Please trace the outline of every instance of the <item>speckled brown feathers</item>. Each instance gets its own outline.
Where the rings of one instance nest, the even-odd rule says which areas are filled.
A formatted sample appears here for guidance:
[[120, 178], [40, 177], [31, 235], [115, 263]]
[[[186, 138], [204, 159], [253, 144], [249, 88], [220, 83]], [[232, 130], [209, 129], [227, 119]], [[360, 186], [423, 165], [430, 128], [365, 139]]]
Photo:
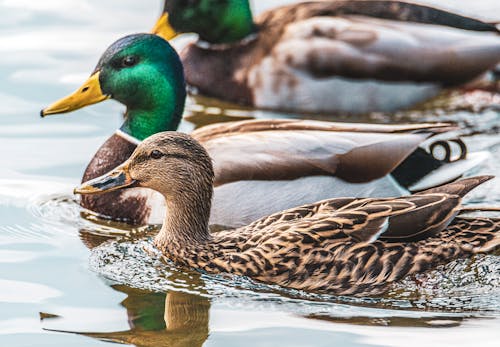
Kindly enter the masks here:
[[[480, 252], [488, 252], [500, 246], [500, 220], [483, 218], [454, 218], [459, 202], [458, 195], [438, 194], [422, 194], [417, 201], [410, 198], [386, 199], [336, 199], [294, 209], [268, 217], [243, 228], [217, 233], [208, 247], [194, 249], [187, 245], [177, 246], [174, 253], [166, 246], [166, 256], [190, 267], [201, 268], [210, 273], [227, 272], [251, 277], [260, 281], [303, 290], [344, 295], [373, 295], [382, 293], [389, 284], [411, 274], [424, 271], [457, 258]], [[431, 218], [422, 221], [422, 215], [412, 213], [423, 209]], [[436, 199], [444, 201], [449, 206], [435, 205]], [[387, 232], [399, 234], [398, 238], [385, 236]], [[396, 222], [399, 216], [405, 223]], [[445, 219], [435, 219], [432, 215], [441, 217]], [[421, 230], [433, 230], [424, 234]], [[419, 241], [415, 241], [415, 235], [419, 235]]]
[[[251, 277], [255, 280], [302, 290], [347, 295], [371, 295], [381, 293], [389, 283], [399, 280], [407, 275], [423, 271], [461, 256], [490, 251], [500, 246], [500, 220], [484, 218], [455, 218], [460, 209], [461, 199], [467, 192], [492, 177], [486, 176], [469, 178], [415, 195], [397, 198], [337, 198], [302, 206], [271, 215], [242, 228], [209, 234], [208, 219], [213, 174], [209, 157], [201, 145], [187, 135], [171, 132], [155, 134], [140, 145], [125, 165], [130, 171], [130, 177], [141, 186], [155, 189], [165, 197], [169, 212], [155, 242], [166, 257], [180, 264], [213, 273], [229, 273]], [[164, 153], [161, 159], [139, 160], [154, 150]], [[164, 141], [171, 138], [181, 139], [178, 141]], [[176, 157], [175, 153], [182, 153], [182, 157]], [[155, 177], [151, 178], [150, 172], [155, 172]], [[84, 184], [79, 191], [87, 189]]]

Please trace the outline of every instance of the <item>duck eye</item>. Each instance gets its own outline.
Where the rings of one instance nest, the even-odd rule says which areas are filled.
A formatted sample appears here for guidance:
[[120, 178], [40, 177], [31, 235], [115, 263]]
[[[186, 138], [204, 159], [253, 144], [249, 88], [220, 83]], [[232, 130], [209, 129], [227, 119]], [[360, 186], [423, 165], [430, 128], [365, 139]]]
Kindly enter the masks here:
[[163, 155], [163, 153], [158, 150], [154, 150], [150, 153], [150, 157], [154, 159], [158, 159], [162, 157]]
[[136, 64], [137, 62], [137, 58], [134, 56], [127, 56], [123, 58], [122, 62], [122, 66], [125, 67], [130, 67]]

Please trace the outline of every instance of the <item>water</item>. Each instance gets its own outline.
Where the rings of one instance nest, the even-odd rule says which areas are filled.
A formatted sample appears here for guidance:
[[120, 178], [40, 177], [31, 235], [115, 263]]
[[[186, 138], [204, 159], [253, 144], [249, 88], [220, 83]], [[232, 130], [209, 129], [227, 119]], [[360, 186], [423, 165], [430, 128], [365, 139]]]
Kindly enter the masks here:
[[[106, 346], [110, 341], [143, 346], [332, 346], [347, 346], [496, 345], [500, 336], [500, 263], [498, 255], [478, 256], [471, 260], [456, 262], [393, 287], [389, 293], [382, 298], [360, 299], [314, 295], [256, 284], [246, 279], [204, 275], [183, 271], [160, 261], [147, 236], [155, 230], [129, 230], [120, 225], [96, 224], [81, 212], [71, 193], [72, 187], [78, 183], [85, 165], [98, 147], [119, 125], [122, 106], [110, 101], [69, 115], [38, 119], [39, 109], [77, 87], [89, 74], [102, 51], [115, 39], [125, 34], [148, 30], [159, 13], [160, 2], [55, 0], [39, 2], [0, 0], [1, 21], [0, 26], [0, 125], [2, 169], [0, 175], [0, 346]], [[438, 120], [457, 120], [469, 136], [465, 139], [470, 148], [490, 150], [492, 157], [477, 173], [497, 173], [500, 169], [500, 153], [498, 97], [483, 93], [447, 97], [439, 111], [402, 112], [391, 118], [379, 114], [354, 120], [376, 122]], [[232, 117], [278, 117], [283, 115], [258, 111], [227, 109], [224, 104], [201, 98], [190, 101], [182, 129], [187, 131], [198, 125]], [[442, 6], [494, 20], [500, 9], [499, 3], [492, 0], [470, 1], [439, 1]], [[500, 188], [497, 181], [486, 184], [471, 195], [471, 203], [500, 203]], [[253, 1], [258, 11], [287, 1]]]

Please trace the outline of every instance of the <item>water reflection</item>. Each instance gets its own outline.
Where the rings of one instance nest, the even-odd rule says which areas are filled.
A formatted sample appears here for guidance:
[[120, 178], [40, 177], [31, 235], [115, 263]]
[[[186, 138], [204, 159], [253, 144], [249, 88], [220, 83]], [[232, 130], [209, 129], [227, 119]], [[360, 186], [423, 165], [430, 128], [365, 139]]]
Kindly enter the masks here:
[[80, 333], [83, 335], [103, 340], [126, 344], [133, 344], [139, 347], [154, 347], [158, 346], [181, 347], [195, 347], [202, 346], [209, 334], [209, 320], [210, 300], [202, 296], [173, 291], [166, 293], [154, 293], [117, 284], [114, 289], [127, 294], [127, 298], [120, 304], [127, 309], [128, 321], [130, 326], [130, 330], [104, 333]]
[[[129, 329], [125, 330], [106, 332], [89, 332], [67, 331], [47, 329], [56, 332], [73, 333], [105, 341], [126, 344], [132, 344], [139, 347], [173, 346], [177, 347], [186, 346], [193, 347], [202, 346], [209, 336], [211, 301], [205, 296], [174, 291], [170, 291], [166, 293], [157, 293], [133, 288], [123, 285], [113, 285], [112, 288], [128, 296], [120, 303], [126, 310]], [[314, 327], [316, 321], [319, 328], [320, 322], [337, 323], [352, 325], [405, 327], [456, 327], [466, 320], [468, 316], [455, 316], [442, 314], [428, 315], [424, 317], [392, 316], [375, 317], [371, 316], [334, 316], [326, 314], [315, 313], [313, 314], [302, 314], [301, 317], [309, 319]], [[57, 318], [55, 315], [45, 314], [44, 317]], [[260, 325], [265, 326], [268, 322], [263, 321]], [[198, 276], [198, 281], [203, 281]], [[226, 324], [231, 326], [231, 321]]]
[[[105, 341], [127, 344], [132, 344], [139, 347], [167, 346], [178, 347], [192, 347], [202, 346], [209, 334], [209, 319], [210, 301], [206, 296], [175, 291], [161, 292], [154, 292], [119, 284], [110, 285], [115, 291], [125, 294], [126, 298], [119, 304], [126, 309], [128, 325], [131, 329], [108, 332], [85, 332], [51, 329], [46, 330], [57, 332], [75, 333]], [[82, 241], [89, 249], [93, 249], [110, 240], [138, 238], [156, 232], [156, 228], [146, 228], [132, 229], [126, 225], [97, 219], [90, 215], [84, 213], [85, 217], [99, 223], [97, 228], [80, 228], [79, 234]], [[199, 274], [194, 272], [188, 276], [182, 273], [173, 274], [172, 281], [188, 281], [198, 288], [204, 288], [204, 283]], [[59, 316], [48, 313], [41, 314], [42, 319], [59, 318]]]

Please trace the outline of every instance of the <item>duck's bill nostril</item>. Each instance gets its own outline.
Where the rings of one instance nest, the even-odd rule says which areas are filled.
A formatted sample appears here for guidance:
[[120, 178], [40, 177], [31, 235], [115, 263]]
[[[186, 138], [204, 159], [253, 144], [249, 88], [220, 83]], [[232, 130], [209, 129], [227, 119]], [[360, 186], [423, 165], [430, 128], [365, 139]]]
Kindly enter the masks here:
[[109, 98], [109, 96], [103, 94], [101, 88], [99, 80], [100, 71], [93, 73], [90, 77], [77, 91], [55, 102], [41, 111], [40, 115], [43, 117], [47, 115], [70, 112], [86, 106], [100, 102]]

